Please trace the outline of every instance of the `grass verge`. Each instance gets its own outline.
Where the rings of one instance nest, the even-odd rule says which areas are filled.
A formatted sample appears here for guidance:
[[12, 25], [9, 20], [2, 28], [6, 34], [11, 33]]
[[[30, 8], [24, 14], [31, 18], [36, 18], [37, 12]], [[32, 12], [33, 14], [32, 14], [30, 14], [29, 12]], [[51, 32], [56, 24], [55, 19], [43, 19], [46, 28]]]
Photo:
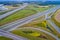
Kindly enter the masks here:
[[[13, 33], [20, 36], [27, 38], [31, 40], [53, 40], [55, 39], [50, 36], [42, 32], [35, 30], [31, 29], [27, 28], [29, 29], [17, 29], [12, 31], [12, 33]], [[47, 38], [47, 36], [48, 36], [48, 37]]]
[[0, 40], [12, 40], [12, 39], [2, 36], [0, 36]]

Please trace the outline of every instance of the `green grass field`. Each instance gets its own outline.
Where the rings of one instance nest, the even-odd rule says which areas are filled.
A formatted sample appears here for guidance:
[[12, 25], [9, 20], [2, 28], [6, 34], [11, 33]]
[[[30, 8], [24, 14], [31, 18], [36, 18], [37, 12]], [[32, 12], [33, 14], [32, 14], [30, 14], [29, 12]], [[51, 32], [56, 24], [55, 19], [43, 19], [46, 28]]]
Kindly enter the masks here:
[[28, 7], [22, 10], [20, 10], [9, 16], [1, 20], [0, 21], [0, 25], [2, 25], [16, 20], [29, 16], [33, 14], [36, 14], [38, 9], [40, 13], [41, 11], [49, 9], [49, 6], [48, 8], [46, 7], [47, 8], [43, 7], [38, 7], [32, 6], [28, 6]]
[[51, 7], [40, 7], [32, 5], [30, 5], [26, 8], [30, 9], [37, 10], [35, 11], [41, 12], [46, 10], [50, 8]]
[[38, 13], [34, 10], [29, 9], [26, 9], [18, 11], [11, 15], [1, 20], [0, 21], [0, 25], [1, 25], [14, 21], [25, 17], [29, 16], [33, 14], [34, 14]]
[[29, 23], [22, 26], [20, 27], [39, 27], [46, 28], [46, 22], [44, 21], [42, 22], [38, 20], [34, 21], [33, 21]]
[[12, 39], [2, 36], [0, 36], [0, 40], [12, 40]]
[[[42, 32], [35, 30], [31, 29], [27, 28], [29, 29], [17, 29], [12, 31], [12, 33], [18, 35], [29, 39], [32, 40], [54, 40], [54, 37], [53, 39], [50, 35], [50, 37], [46, 34]], [[47, 36], [48, 36], [48, 37], [47, 38]], [[49, 38], [50, 38], [51, 39], [49, 39]]]
[[41, 17], [40, 17], [27, 24], [21, 26], [18, 28], [27, 27], [31, 27], [40, 28], [49, 32], [52, 32], [45, 26], [47, 26], [46, 19], [45, 21], [44, 16], [43, 16]]
[[59, 21], [55, 19], [56, 15], [60, 12], [60, 8], [59, 11], [58, 9], [52, 17], [51, 19], [59, 28], [60, 26], [60, 22]]
[[47, 24], [50, 28], [52, 32], [51, 33], [59, 37], [60, 39], [60, 33], [59, 33], [54, 29], [52, 25], [50, 25], [50, 24], [47, 20]]

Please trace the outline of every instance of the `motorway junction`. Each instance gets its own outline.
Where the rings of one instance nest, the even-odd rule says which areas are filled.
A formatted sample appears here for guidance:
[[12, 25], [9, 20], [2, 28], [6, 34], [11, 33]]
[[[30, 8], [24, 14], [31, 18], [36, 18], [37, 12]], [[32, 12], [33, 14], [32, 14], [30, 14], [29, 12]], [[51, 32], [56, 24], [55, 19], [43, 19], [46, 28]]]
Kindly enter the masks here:
[[[0, 14], [1, 15], [0, 18], [0, 30], [1, 28], [0, 33], [0, 39], [3, 40], [60, 40], [60, 20], [59, 22], [60, 18], [60, 5], [54, 5], [56, 6], [50, 5], [44, 5], [46, 6], [41, 5], [29, 4], [25, 3], [21, 5], [20, 4], [17, 8], [15, 5], [15, 7], [10, 5], [8, 6], [4, 6], [9, 9], [7, 10], [9, 11], [1, 11]], [[8, 36], [7, 37], [7, 35], [8, 35]]]

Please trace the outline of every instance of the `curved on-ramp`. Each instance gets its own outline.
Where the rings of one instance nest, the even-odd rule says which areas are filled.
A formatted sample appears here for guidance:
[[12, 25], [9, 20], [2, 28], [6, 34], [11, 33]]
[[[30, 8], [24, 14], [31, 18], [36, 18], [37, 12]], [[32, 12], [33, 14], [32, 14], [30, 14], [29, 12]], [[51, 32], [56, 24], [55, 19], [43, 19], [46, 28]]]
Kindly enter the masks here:
[[60, 40], [59, 38], [51, 33], [46, 31], [39, 28], [29, 27], [25, 27], [23, 28], [18, 28], [21, 29], [26, 29], [27, 28], [37, 30], [45, 33], [51, 36], [57, 40]]

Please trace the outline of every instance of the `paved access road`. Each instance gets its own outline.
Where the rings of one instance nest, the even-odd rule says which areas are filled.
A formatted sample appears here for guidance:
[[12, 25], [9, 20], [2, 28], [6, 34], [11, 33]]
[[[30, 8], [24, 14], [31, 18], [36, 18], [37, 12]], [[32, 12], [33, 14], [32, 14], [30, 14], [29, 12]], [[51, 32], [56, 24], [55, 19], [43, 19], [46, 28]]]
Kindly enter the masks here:
[[23, 4], [25, 5], [21, 6], [18, 8], [12, 11], [6, 13], [2, 15], [0, 15], [0, 20], [10, 15], [19, 10], [23, 9], [27, 6], [29, 5], [27, 4]]
[[0, 35], [10, 38], [14, 40], [27, 40], [27, 38], [24, 38], [20, 36], [18, 36], [9, 32], [7, 32], [3, 30], [0, 29]]
[[36, 20], [35, 19], [40, 17], [46, 14], [49, 14], [56, 11], [56, 10], [60, 8], [60, 6], [56, 6], [56, 7], [50, 9], [46, 11], [40, 13], [40, 12], [36, 14], [30, 16], [22, 19], [20, 19], [14, 22], [1, 26], [1, 27], [5, 27], [0, 29], [2, 29], [7, 31], [8, 29], [8, 31], [16, 29], [18, 27], [28, 23], [32, 21], [32, 20]]

